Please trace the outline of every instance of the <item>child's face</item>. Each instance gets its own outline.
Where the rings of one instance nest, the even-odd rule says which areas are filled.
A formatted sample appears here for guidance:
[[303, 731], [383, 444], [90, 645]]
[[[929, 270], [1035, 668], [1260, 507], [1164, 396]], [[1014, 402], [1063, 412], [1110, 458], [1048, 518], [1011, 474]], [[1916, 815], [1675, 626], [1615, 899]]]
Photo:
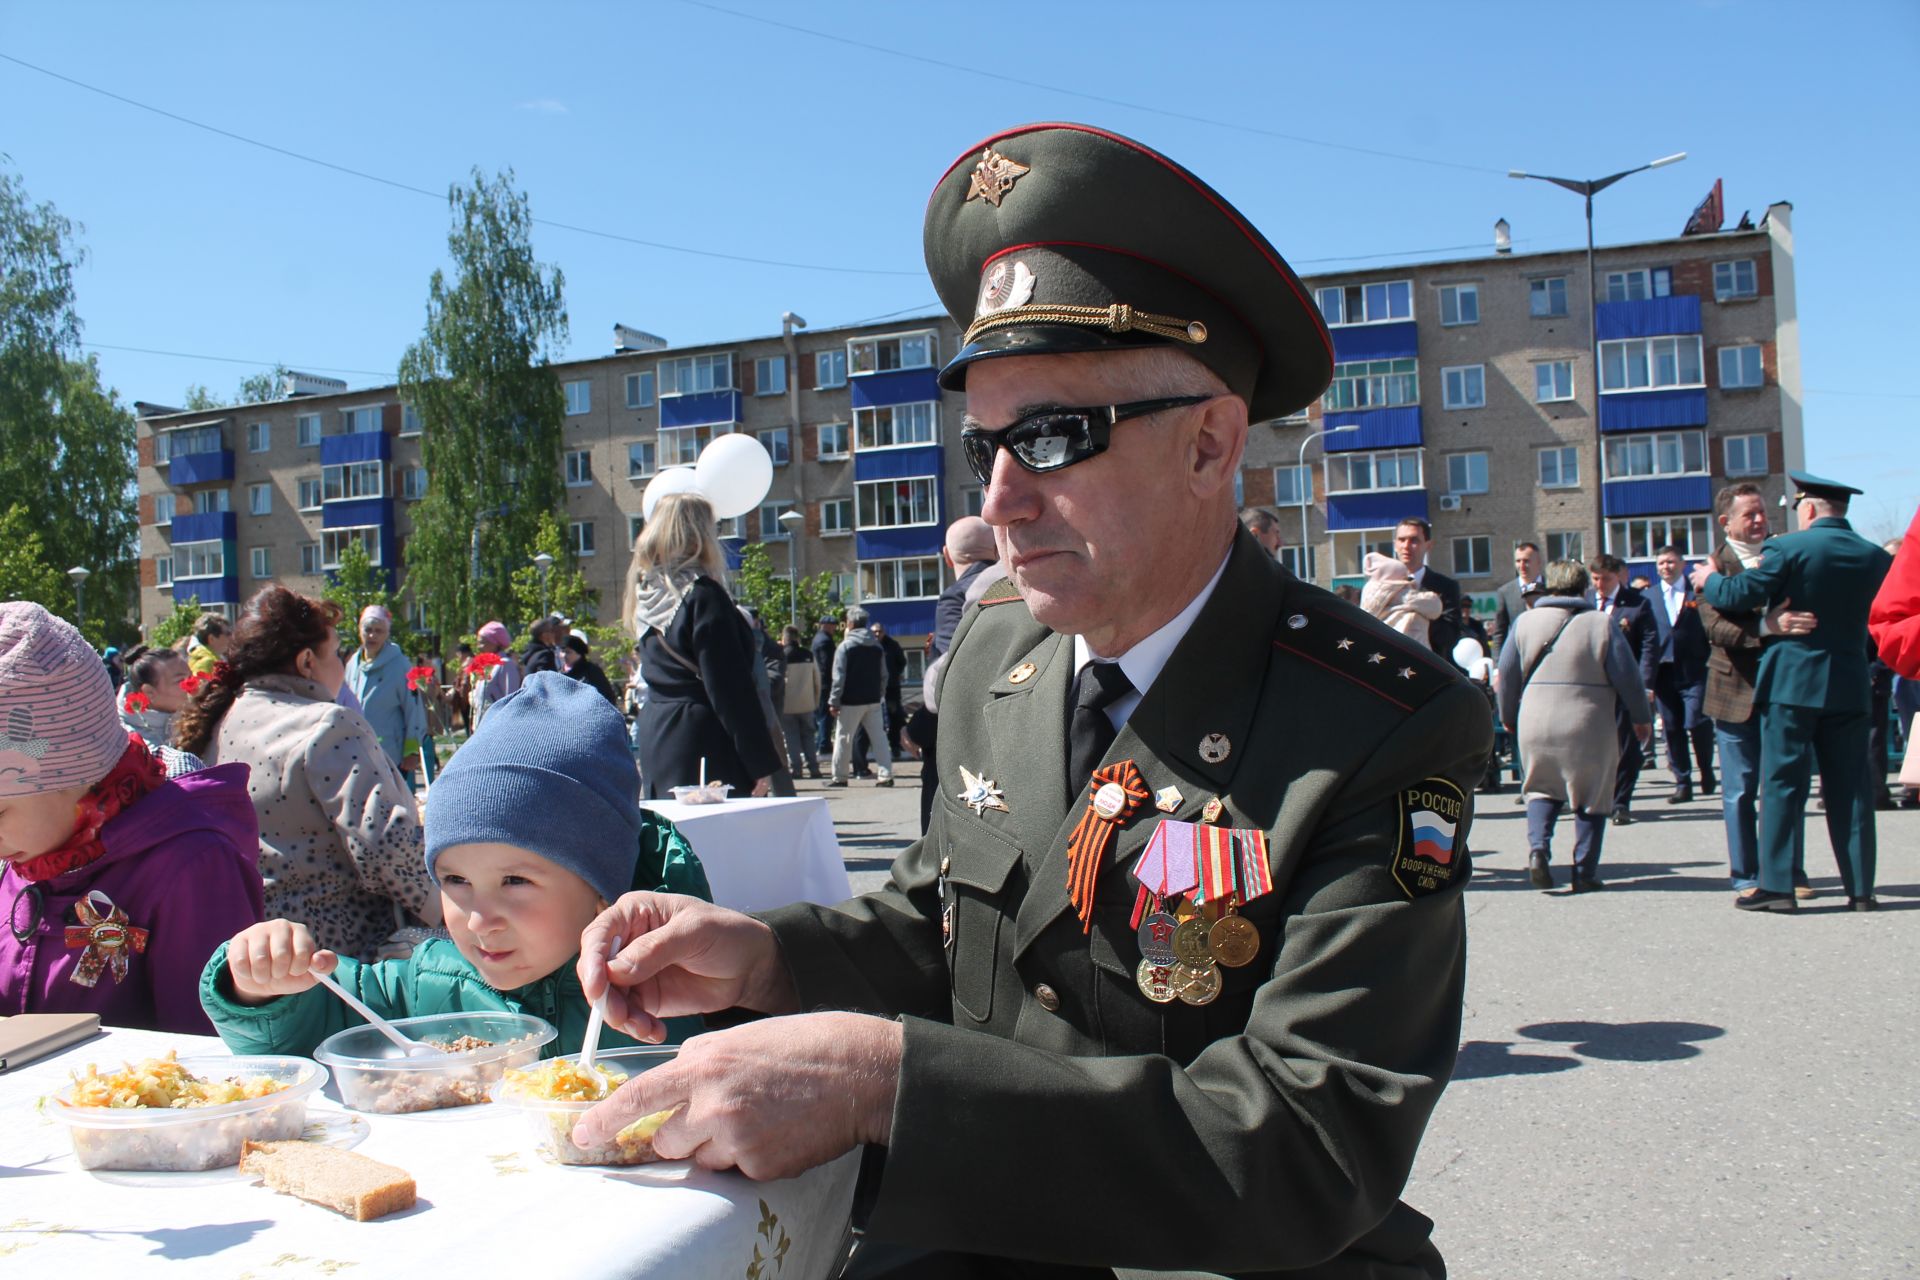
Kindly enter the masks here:
[[82, 786], [24, 796], [0, 797], [0, 860], [12, 862], [45, 854], [63, 845], [79, 825], [78, 803], [91, 788]]
[[445, 922], [456, 946], [491, 986], [505, 991], [545, 977], [577, 954], [581, 933], [604, 906], [596, 891], [575, 873], [520, 847], [491, 843], [459, 845], [442, 852], [437, 861]]

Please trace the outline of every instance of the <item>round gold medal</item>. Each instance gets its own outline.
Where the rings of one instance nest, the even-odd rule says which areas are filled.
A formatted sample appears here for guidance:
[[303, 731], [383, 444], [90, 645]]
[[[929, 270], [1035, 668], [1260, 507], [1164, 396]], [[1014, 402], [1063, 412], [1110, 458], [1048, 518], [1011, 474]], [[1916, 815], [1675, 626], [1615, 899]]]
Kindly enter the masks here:
[[1175, 931], [1173, 938], [1173, 947], [1176, 958], [1180, 963], [1197, 968], [1212, 965], [1214, 958], [1209, 946], [1209, 931], [1205, 920], [1198, 916], [1182, 922]]
[[1228, 914], [1214, 924], [1209, 935], [1209, 945], [1215, 959], [1220, 965], [1237, 968], [1250, 963], [1258, 954], [1261, 943], [1257, 926], [1242, 916]]
[[1183, 963], [1176, 965], [1172, 971], [1171, 980], [1179, 999], [1188, 1005], [1202, 1006], [1212, 1003], [1219, 995], [1222, 988], [1222, 974], [1217, 966], [1210, 963], [1203, 966], [1191, 966]]
[[1141, 993], [1155, 1003], [1168, 1003], [1177, 997], [1171, 968], [1153, 965], [1149, 960], [1143, 959], [1136, 970], [1136, 981]]

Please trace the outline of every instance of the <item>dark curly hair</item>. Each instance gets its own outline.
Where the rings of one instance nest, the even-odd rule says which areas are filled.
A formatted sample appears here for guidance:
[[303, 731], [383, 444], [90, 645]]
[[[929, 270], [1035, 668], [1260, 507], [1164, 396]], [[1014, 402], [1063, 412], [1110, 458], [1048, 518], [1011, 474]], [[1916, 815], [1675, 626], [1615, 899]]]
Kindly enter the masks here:
[[205, 754], [232, 703], [248, 680], [259, 675], [296, 673], [295, 661], [303, 650], [320, 648], [342, 620], [341, 608], [334, 602], [308, 597], [276, 584], [261, 589], [248, 601], [234, 630], [232, 643], [223, 664], [223, 678], [209, 681], [174, 721], [175, 745], [195, 755]]

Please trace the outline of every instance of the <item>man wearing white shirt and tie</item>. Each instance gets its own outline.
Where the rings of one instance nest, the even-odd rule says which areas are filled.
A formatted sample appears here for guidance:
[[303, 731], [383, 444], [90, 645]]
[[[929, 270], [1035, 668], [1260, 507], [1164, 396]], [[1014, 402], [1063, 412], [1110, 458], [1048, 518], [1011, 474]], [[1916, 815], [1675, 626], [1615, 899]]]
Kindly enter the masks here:
[[1677, 547], [1669, 545], [1657, 549], [1655, 563], [1659, 577], [1647, 594], [1652, 628], [1642, 655], [1643, 674], [1659, 709], [1674, 786], [1668, 804], [1683, 803], [1692, 800], [1692, 757], [1698, 756], [1701, 791], [1713, 795], [1717, 785], [1712, 768], [1713, 727], [1703, 710], [1709, 643], [1684, 574], [1684, 561]]

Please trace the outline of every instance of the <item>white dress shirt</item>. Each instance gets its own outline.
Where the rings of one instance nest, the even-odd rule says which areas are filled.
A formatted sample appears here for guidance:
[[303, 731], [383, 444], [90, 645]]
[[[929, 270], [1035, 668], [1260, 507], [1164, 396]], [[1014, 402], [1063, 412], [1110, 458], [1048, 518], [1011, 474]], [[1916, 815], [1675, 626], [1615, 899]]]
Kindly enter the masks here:
[[1194, 598], [1168, 622], [1116, 658], [1109, 659], [1095, 654], [1082, 636], [1074, 636], [1075, 676], [1090, 661], [1117, 661], [1135, 690], [1116, 700], [1106, 708], [1106, 713], [1117, 731], [1124, 724], [1166, 664], [1216, 587], [1226, 567], [1227, 557], [1223, 558], [1211, 578]]
[[1685, 580], [1683, 578], [1673, 583], [1669, 583], [1662, 579], [1660, 584], [1667, 615], [1670, 625], [1677, 623], [1683, 609], [1686, 596]]

